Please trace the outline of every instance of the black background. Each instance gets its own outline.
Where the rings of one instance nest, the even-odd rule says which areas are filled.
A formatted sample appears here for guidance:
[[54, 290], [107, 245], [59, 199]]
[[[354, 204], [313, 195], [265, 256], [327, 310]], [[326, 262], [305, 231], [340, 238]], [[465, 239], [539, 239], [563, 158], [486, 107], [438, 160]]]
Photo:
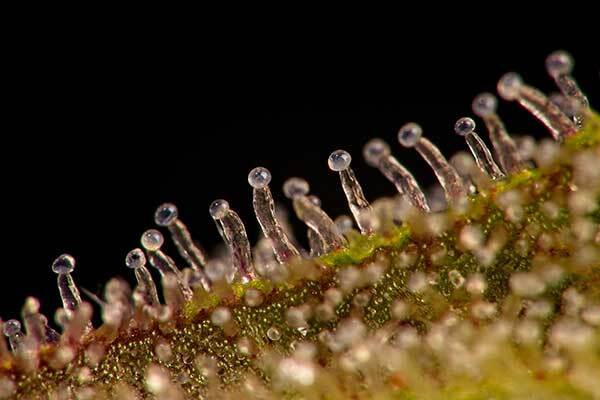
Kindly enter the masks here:
[[[4, 319], [18, 317], [25, 295], [40, 297], [44, 312], [51, 315], [60, 302], [50, 265], [55, 257], [66, 251], [78, 260], [74, 278], [79, 285], [99, 294], [108, 278], [118, 274], [133, 282], [132, 273], [124, 268], [124, 255], [139, 244], [140, 233], [153, 226], [153, 212], [160, 203], [170, 200], [179, 206], [180, 215], [198, 241], [210, 249], [221, 242], [207, 208], [213, 199], [225, 198], [241, 216], [253, 241], [259, 231], [251, 209], [251, 191], [246, 180], [249, 169], [262, 164], [273, 173], [272, 188], [277, 200], [289, 205], [280, 192], [286, 177], [305, 176], [331, 216], [348, 213], [337, 175], [327, 169], [327, 156], [333, 149], [344, 148], [354, 156], [353, 166], [369, 200], [395, 193], [392, 185], [362, 161], [362, 145], [371, 137], [382, 137], [391, 144], [394, 154], [411, 170], [425, 187], [433, 182], [433, 173], [413, 152], [400, 148], [395, 139], [398, 127], [411, 120], [421, 123], [427, 136], [439, 145], [447, 156], [466, 145], [451, 131], [456, 118], [470, 114], [471, 99], [481, 91], [494, 91], [497, 79], [508, 70], [520, 71], [526, 81], [548, 92], [555, 90], [544, 68], [544, 59], [553, 49], [567, 48], [576, 58], [575, 75], [597, 108], [600, 98], [597, 56], [591, 44], [566, 38], [505, 40], [481, 45], [470, 37], [442, 42], [438, 36], [430, 41], [398, 31], [398, 40], [339, 36], [313, 41], [296, 40], [279, 42], [239, 37], [231, 43], [217, 44], [213, 39], [181, 42], [175, 38], [147, 42], [94, 39], [62, 46], [42, 39], [6, 58], [5, 94], [2, 167], [3, 237], [1, 267], [0, 316]], [[501, 103], [500, 112], [511, 132], [548, 136], [541, 126], [515, 104]]]

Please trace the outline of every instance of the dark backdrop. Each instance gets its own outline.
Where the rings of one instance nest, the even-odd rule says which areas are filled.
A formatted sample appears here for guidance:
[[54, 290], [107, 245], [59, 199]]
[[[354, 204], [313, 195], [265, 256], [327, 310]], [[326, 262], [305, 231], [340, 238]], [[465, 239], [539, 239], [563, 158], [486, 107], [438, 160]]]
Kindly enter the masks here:
[[[289, 205], [280, 192], [285, 177], [305, 176], [331, 216], [349, 212], [336, 175], [327, 169], [326, 158], [331, 151], [341, 147], [353, 153], [353, 165], [369, 199], [394, 193], [394, 187], [362, 161], [361, 148], [370, 137], [380, 136], [391, 144], [395, 155], [413, 171], [424, 187], [433, 182], [433, 174], [414, 153], [400, 148], [395, 139], [398, 127], [411, 120], [421, 123], [427, 136], [440, 145], [446, 156], [466, 146], [451, 130], [456, 118], [470, 114], [471, 99], [480, 91], [493, 91], [501, 73], [518, 70], [527, 81], [547, 91], [555, 90], [543, 67], [546, 54], [560, 47], [571, 51], [576, 59], [576, 76], [597, 108], [600, 101], [598, 66], [592, 45], [580, 41], [550, 40], [544, 43], [521, 40], [482, 45], [460, 40], [434, 44], [401, 34], [393, 45], [372, 41], [329, 39], [316, 44], [299, 42], [281, 44], [239, 39], [234, 44], [220, 45], [166, 43], [107, 45], [100, 40], [59, 49], [46, 42], [19, 50], [7, 63], [13, 73], [5, 76], [7, 87], [2, 165], [3, 238], [0, 314], [3, 319], [17, 317], [26, 294], [41, 298], [44, 312], [51, 315], [60, 302], [50, 265], [56, 256], [67, 251], [77, 258], [76, 283], [99, 294], [104, 282], [117, 273], [134, 282], [123, 261], [127, 251], [137, 246], [141, 232], [152, 226], [154, 208], [165, 200], [174, 202], [195, 237], [208, 249], [219, 243], [219, 238], [207, 206], [216, 198], [226, 198], [242, 217], [253, 241], [258, 227], [251, 210], [251, 191], [246, 180], [249, 169], [260, 164], [273, 172], [272, 188], [277, 200]], [[534, 120], [515, 105], [502, 102], [500, 112], [512, 132], [547, 135]]]

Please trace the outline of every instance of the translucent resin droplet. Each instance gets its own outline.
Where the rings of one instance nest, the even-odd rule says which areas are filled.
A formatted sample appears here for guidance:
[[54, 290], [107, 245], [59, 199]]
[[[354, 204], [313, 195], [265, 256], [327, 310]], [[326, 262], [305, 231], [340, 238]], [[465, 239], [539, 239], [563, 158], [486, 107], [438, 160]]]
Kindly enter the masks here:
[[308, 194], [310, 189], [308, 183], [304, 179], [298, 178], [290, 178], [285, 181], [283, 187], [283, 191], [285, 196], [290, 199], [294, 199], [298, 197], [306, 196]]
[[351, 161], [351, 157], [349, 153], [343, 150], [336, 150], [330, 154], [328, 161], [328, 165], [330, 169], [337, 172], [345, 170], [349, 168]]
[[53, 272], [60, 274], [64, 274], [71, 273], [74, 269], [75, 265], [75, 261], [72, 255], [64, 254], [60, 256], [53, 262], [52, 267]]
[[158, 207], [155, 213], [154, 218], [155, 222], [157, 225], [166, 227], [173, 223], [178, 217], [178, 209], [174, 204], [170, 203], [165, 203]]
[[418, 124], [414, 123], [406, 123], [399, 131], [398, 136], [398, 140], [401, 145], [408, 148], [413, 147], [418, 143], [422, 136], [422, 128]]
[[141, 243], [144, 248], [149, 251], [156, 251], [160, 249], [164, 243], [164, 238], [162, 234], [158, 231], [154, 229], [150, 229], [143, 233], [141, 240]]
[[225, 217], [230, 209], [229, 207], [229, 203], [225, 200], [220, 199], [212, 202], [209, 208], [209, 212], [213, 219], [221, 219]]
[[270, 172], [265, 168], [261, 167], [257, 167], [250, 171], [248, 178], [248, 182], [252, 188], [259, 189], [266, 188], [269, 184], [271, 180], [271, 176]]

